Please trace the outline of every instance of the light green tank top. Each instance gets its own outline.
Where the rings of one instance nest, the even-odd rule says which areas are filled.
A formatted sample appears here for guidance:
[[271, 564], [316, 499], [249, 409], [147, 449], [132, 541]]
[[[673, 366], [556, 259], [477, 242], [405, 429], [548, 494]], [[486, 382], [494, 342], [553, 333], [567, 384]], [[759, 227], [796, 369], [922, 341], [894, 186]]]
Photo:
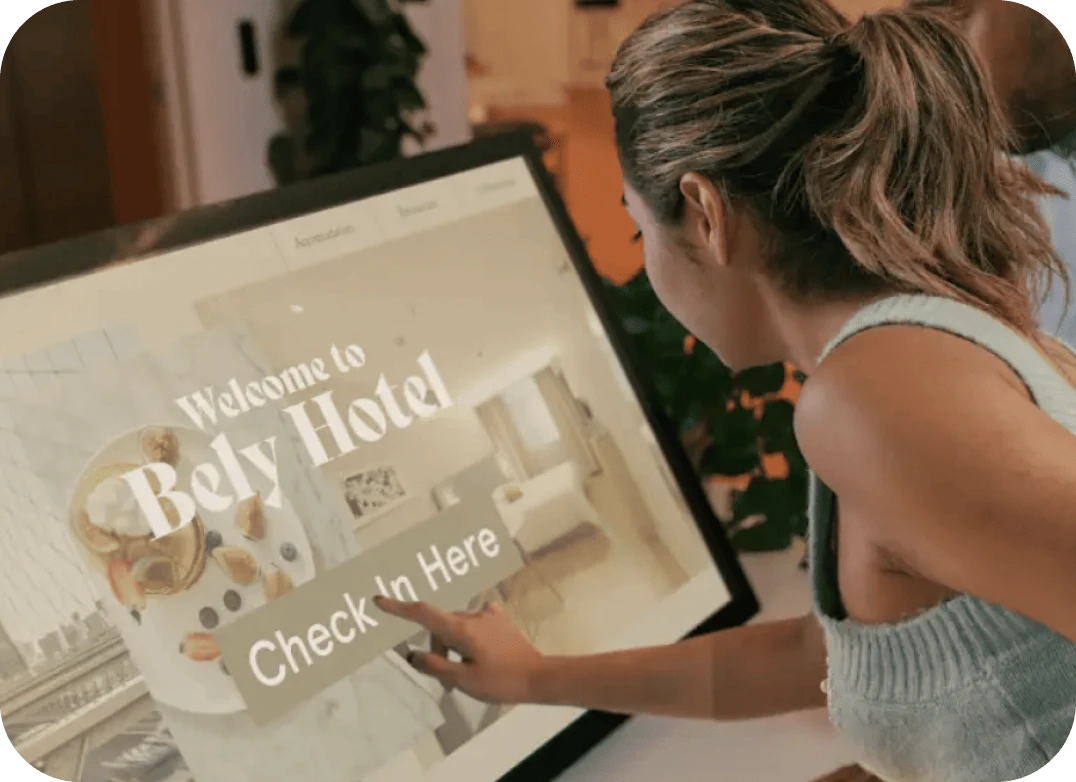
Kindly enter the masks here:
[[[1028, 776], [1046, 764], [1068, 740], [1076, 717], [1076, 645], [1044, 626], [977, 599], [965, 595], [890, 627], [866, 625], [844, 619], [837, 579], [833, 495], [817, 478], [812, 478], [811, 557], [815, 609], [826, 635], [830, 671], [823, 688], [828, 692], [830, 717], [837, 728], [859, 751], [862, 765], [886, 782], [1007, 782]], [[1006, 362], [1025, 383], [1040, 409], [1076, 434], [1076, 389], [1020, 334], [978, 309], [949, 300], [923, 296], [899, 296], [873, 303], [854, 316], [823, 352], [822, 359], [844, 341], [865, 330], [884, 325], [906, 324], [941, 330], [973, 342]]]

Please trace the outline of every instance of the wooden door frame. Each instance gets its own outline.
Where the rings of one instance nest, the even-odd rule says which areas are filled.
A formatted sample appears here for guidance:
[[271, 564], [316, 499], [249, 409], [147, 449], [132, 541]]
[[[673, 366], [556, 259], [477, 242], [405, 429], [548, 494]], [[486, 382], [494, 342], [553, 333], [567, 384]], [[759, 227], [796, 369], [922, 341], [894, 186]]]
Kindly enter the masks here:
[[158, 217], [176, 208], [166, 125], [162, 120], [161, 89], [157, 66], [157, 48], [150, 32], [151, 10], [143, 0], [88, 0], [95, 43], [98, 85], [102, 110], [116, 223], [125, 224]]

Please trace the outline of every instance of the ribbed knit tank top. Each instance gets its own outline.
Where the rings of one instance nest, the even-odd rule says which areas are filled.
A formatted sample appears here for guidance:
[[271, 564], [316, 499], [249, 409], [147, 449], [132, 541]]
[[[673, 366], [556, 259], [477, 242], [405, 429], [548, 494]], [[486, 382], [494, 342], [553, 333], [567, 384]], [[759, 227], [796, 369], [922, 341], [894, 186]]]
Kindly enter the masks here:
[[[859, 751], [861, 764], [886, 782], [1010, 782], [1034, 773], [1054, 757], [1072, 733], [1076, 716], [1076, 644], [1035, 622], [972, 597], [961, 596], [896, 625], [867, 625], [844, 619], [837, 577], [833, 493], [813, 476], [811, 506], [811, 561], [815, 609], [827, 640], [829, 671], [826, 683], [831, 721]], [[981, 310], [949, 300], [924, 296], [897, 296], [871, 304], [854, 316], [823, 352], [821, 360], [844, 341], [865, 330], [886, 325], [912, 325], [944, 331], [972, 342], [1003, 360], [1023, 381], [1039, 408], [1076, 435], [1076, 390], [1026, 338]]]

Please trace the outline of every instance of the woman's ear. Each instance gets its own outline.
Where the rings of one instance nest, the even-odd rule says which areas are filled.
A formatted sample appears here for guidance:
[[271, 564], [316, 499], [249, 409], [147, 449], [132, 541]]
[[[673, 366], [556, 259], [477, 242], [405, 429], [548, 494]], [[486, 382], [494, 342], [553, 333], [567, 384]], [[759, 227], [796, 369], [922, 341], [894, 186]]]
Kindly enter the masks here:
[[700, 254], [721, 266], [727, 265], [729, 259], [728, 244], [729, 214], [726, 202], [722, 194], [709, 178], [696, 173], [690, 173], [683, 176], [680, 182], [680, 189], [685, 201], [685, 205], [682, 228], [686, 239], [693, 248], [703, 251]]

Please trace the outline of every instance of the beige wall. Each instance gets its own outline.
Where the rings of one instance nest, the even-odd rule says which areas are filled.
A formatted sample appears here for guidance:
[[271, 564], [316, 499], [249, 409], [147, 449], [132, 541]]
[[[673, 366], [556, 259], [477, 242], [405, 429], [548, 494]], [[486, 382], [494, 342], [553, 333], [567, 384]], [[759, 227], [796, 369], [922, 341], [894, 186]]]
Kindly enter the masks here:
[[[467, 50], [488, 73], [471, 81], [471, 101], [486, 106], [545, 106], [561, 104], [566, 99], [565, 88], [601, 88], [619, 42], [651, 13], [678, 0], [623, 0], [617, 9], [578, 10], [567, 0], [463, 0]], [[853, 17], [888, 6], [898, 5], [903, 0], [831, 0], [839, 9]]]
[[532, 0], [463, 0], [463, 9], [466, 50], [481, 66], [486, 75], [471, 80], [471, 101], [485, 105], [510, 106], [560, 105], [564, 98], [564, 86], [568, 78], [568, 30], [569, 6], [567, 1]]

